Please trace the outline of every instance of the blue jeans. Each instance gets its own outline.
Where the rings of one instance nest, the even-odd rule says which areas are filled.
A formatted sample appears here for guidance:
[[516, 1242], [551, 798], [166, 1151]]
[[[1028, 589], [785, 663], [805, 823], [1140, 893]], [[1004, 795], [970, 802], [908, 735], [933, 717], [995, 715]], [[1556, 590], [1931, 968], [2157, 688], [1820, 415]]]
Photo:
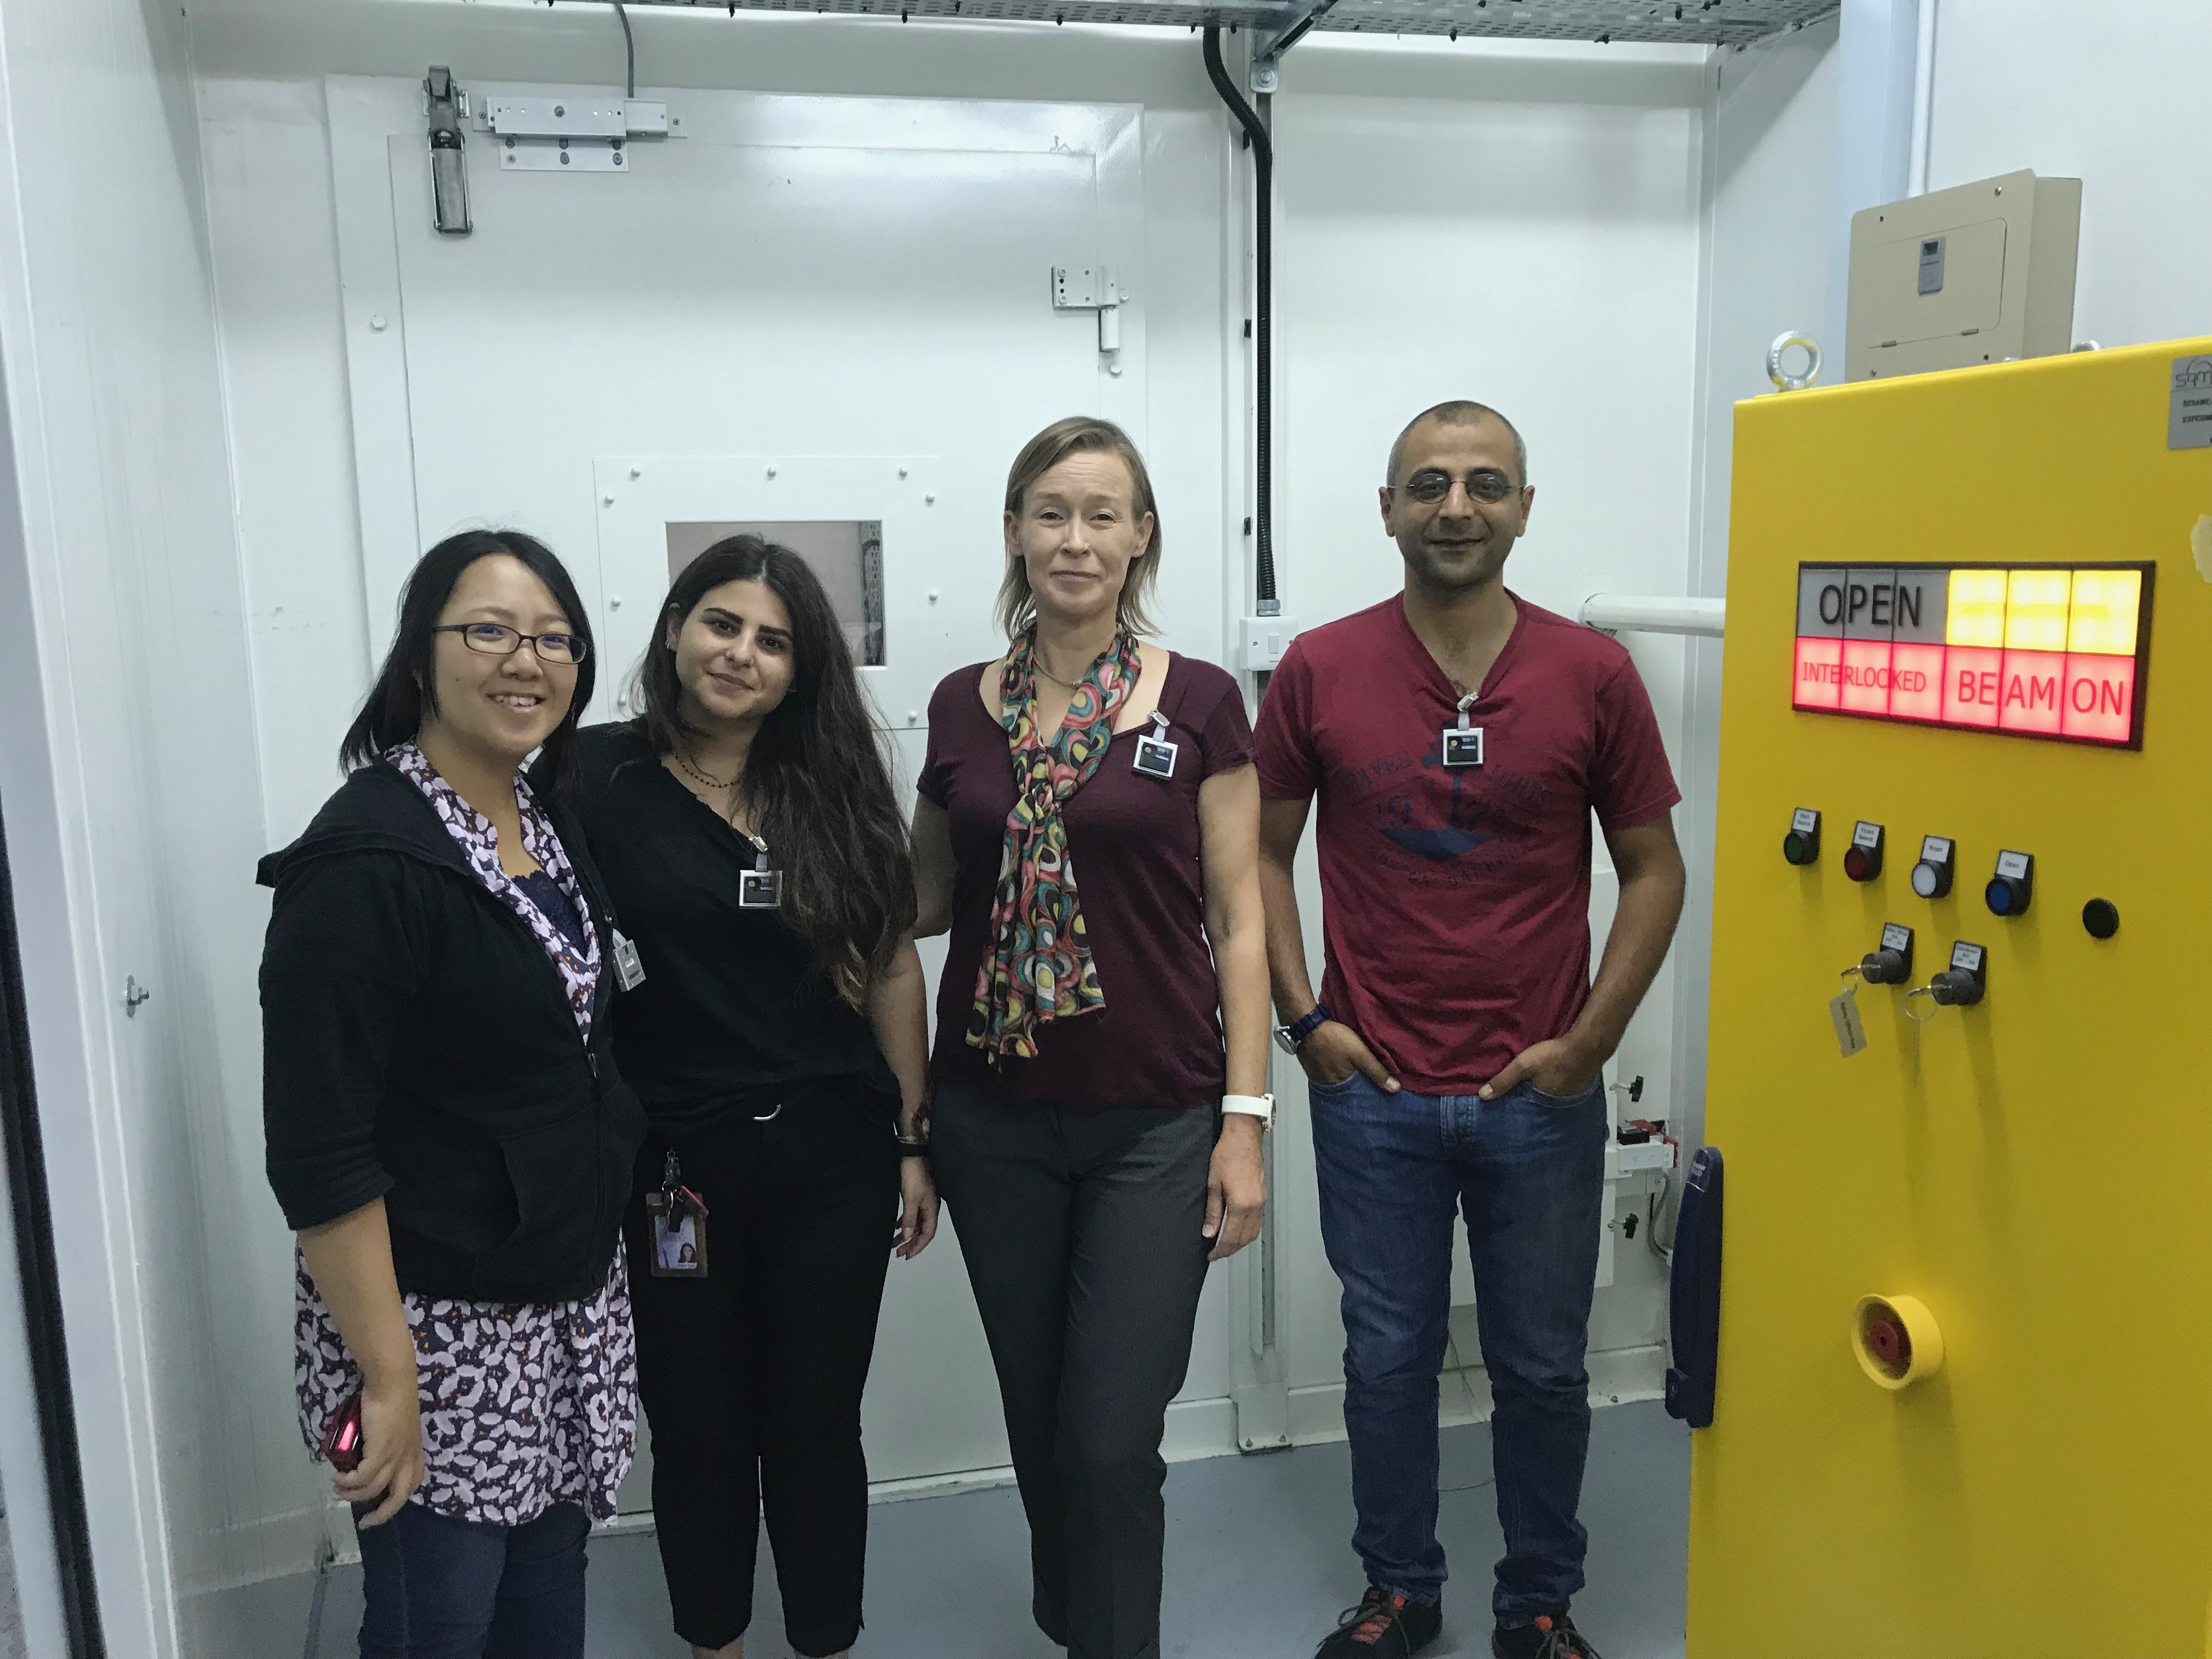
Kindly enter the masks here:
[[1498, 1565], [1493, 1606], [1499, 1624], [1512, 1626], [1565, 1611], [1583, 1584], [1587, 1534], [1577, 1516], [1590, 1431], [1585, 1352], [1598, 1249], [1607, 1115], [1601, 1086], [1573, 1101], [1520, 1085], [1500, 1100], [1384, 1093], [1357, 1072], [1343, 1082], [1310, 1090], [1323, 1243], [1343, 1287], [1346, 1421], [1358, 1522], [1352, 1541], [1372, 1583], [1431, 1605], [1440, 1601], [1447, 1563], [1437, 1539], [1439, 1373], [1447, 1348], [1455, 1209], [1464, 1212], [1472, 1251], [1480, 1341], [1494, 1399], [1492, 1430], [1497, 1505], [1507, 1552]]
[[365, 1609], [360, 1639], [361, 1659], [582, 1659], [585, 1634], [587, 1515], [577, 1504], [557, 1504], [530, 1522], [511, 1528], [448, 1517], [411, 1502], [387, 1523], [358, 1530], [364, 1571]]

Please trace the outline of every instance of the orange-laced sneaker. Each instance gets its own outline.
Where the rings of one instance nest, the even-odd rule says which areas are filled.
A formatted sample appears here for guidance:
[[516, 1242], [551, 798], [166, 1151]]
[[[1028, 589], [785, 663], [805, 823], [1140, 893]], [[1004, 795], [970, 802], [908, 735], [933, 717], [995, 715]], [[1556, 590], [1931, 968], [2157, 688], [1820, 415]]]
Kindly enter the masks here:
[[1500, 1627], [1494, 1631], [1492, 1643], [1493, 1659], [1601, 1659], [1597, 1653], [1564, 1612], [1557, 1616], [1540, 1616], [1531, 1626], [1510, 1628]]
[[1405, 1596], [1370, 1584], [1359, 1605], [1340, 1615], [1339, 1626], [1320, 1645], [1314, 1659], [1408, 1659], [1432, 1642], [1441, 1630], [1441, 1606], [1413, 1601]]

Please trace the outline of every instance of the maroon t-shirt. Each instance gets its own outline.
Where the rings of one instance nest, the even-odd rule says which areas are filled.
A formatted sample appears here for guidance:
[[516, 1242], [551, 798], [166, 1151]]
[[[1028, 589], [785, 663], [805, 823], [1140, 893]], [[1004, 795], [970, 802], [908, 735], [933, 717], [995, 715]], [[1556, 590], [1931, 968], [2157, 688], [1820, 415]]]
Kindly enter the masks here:
[[1206, 936], [1198, 798], [1204, 779], [1252, 763], [1251, 732], [1237, 681], [1212, 664], [1170, 654], [1158, 706], [1178, 750], [1172, 778], [1162, 781], [1133, 770], [1137, 736], [1156, 730], [1150, 720], [1115, 736], [1098, 769], [1063, 806], [1062, 817], [1087, 938], [1105, 1001], [1101, 1010], [1039, 1027], [1035, 1059], [1005, 1058], [994, 1066], [966, 1041], [1015, 787], [1006, 734], [980, 698], [981, 662], [942, 680], [931, 699], [928, 750], [917, 782], [920, 795], [947, 811], [956, 866], [948, 954], [938, 998], [933, 1076], [1003, 1097], [1081, 1104], [1213, 1108], [1224, 1092], [1225, 1066], [1217, 981]]
[[1269, 799], [1320, 799], [1317, 834], [1326, 960], [1322, 1000], [1378, 1053], [1405, 1086], [1424, 1094], [1473, 1094], [1528, 1045], [1565, 1033], [1589, 992], [1592, 811], [1608, 830], [1651, 822], [1680, 801], [1647, 693], [1626, 650], [1607, 636], [1514, 597], [1519, 617], [1468, 715], [1486, 732], [1483, 765], [1444, 768], [1441, 729], [1458, 723], [1457, 694], [1406, 620], [1399, 597], [1297, 636], [1271, 681], [1256, 727], [1260, 787]]

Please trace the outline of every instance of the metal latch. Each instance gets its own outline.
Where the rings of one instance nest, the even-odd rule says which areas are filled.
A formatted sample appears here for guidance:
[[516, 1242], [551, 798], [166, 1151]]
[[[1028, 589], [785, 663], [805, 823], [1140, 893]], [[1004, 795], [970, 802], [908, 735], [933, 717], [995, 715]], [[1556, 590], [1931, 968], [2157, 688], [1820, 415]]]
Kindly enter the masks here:
[[469, 115], [467, 94], [454, 84], [448, 66], [431, 66], [424, 84], [434, 197], [434, 222], [439, 233], [455, 235], [468, 234], [472, 228], [469, 202], [463, 123]]
[[1111, 374], [1121, 374], [1121, 307], [1133, 297], [1129, 290], [1121, 285], [1115, 266], [1103, 264], [1089, 265], [1054, 265], [1051, 271], [1054, 308], [1062, 310], [1093, 309], [1097, 313], [1098, 350], [1109, 359]]

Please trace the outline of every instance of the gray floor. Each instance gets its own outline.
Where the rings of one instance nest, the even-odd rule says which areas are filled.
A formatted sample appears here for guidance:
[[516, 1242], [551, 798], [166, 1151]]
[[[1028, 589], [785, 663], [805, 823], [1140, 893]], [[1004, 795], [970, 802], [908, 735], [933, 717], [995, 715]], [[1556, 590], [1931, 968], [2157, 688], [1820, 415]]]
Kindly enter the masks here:
[[[1352, 1523], [1346, 1447], [1337, 1443], [1261, 1456], [1210, 1459], [1172, 1467], [1167, 1486], [1170, 1538], [1163, 1659], [1304, 1659], [1363, 1584], [1346, 1541]], [[1015, 1492], [998, 1490], [876, 1505], [871, 1518], [867, 1629], [855, 1653], [910, 1659], [1057, 1659], [1060, 1653], [1029, 1623], [1025, 1532]], [[1577, 1622], [1610, 1659], [1680, 1659], [1683, 1651], [1689, 1437], [1656, 1402], [1610, 1408], [1597, 1413], [1583, 1515], [1592, 1535], [1589, 1589], [1576, 1607]], [[1471, 1659], [1487, 1654], [1489, 1567], [1499, 1552], [1486, 1425], [1444, 1431], [1441, 1533], [1453, 1565], [1444, 1637], [1429, 1654]], [[590, 1659], [684, 1659], [689, 1650], [672, 1636], [654, 1543], [647, 1534], [605, 1537], [592, 1544]], [[352, 1656], [360, 1610], [359, 1569], [333, 1570], [313, 1659]], [[757, 1618], [748, 1644], [750, 1659], [786, 1659], [771, 1565], [764, 1547], [757, 1569]]]

